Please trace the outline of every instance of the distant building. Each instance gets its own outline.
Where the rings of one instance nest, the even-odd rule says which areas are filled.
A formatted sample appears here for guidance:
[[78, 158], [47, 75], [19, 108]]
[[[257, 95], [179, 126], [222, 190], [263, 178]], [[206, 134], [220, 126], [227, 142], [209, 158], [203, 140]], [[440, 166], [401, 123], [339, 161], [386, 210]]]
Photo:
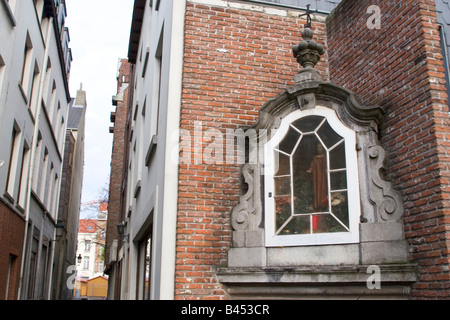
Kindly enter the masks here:
[[72, 277], [74, 270], [69, 268], [76, 265], [76, 257], [77, 239], [79, 219], [84, 165], [85, 127], [85, 118], [87, 105], [86, 96], [86, 92], [80, 89], [77, 92], [76, 98], [72, 99], [69, 110], [64, 151], [64, 160], [58, 216], [58, 223], [61, 227], [60, 239], [56, 242], [55, 251], [55, 265], [53, 273], [53, 288], [52, 299], [60, 300], [67, 300], [72, 298], [72, 289], [67, 286], [68, 277]]
[[104, 252], [106, 232], [106, 216], [102, 216], [97, 219], [80, 219], [78, 233], [78, 245], [76, 254], [77, 258], [77, 277], [83, 279], [87, 280], [104, 275]]
[[[117, 81], [117, 92], [112, 99], [112, 103], [115, 109], [111, 114], [110, 120], [114, 125], [110, 127], [110, 131], [113, 135], [113, 144], [111, 160], [111, 167], [109, 193], [109, 206], [105, 253], [105, 272], [109, 275], [110, 279], [118, 279], [120, 276], [120, 259], [118, 259], [118, 253], [117, 248], [123, 243], [124, 237], [119, 235], [117, 227], [125, 218], [126, 207], [128, 204], [126, 200], [127, 186], [129, 137], [131, 133], [133, 122], [129, 113], [130, 92], [133, 85], [131, 81], [132, 66], [127, 59], [120, 59], [118, 64]], [[108, 294], [111, 299], [119, 294], [120, 290], [120, 286], [114, 286], [121, 281], [109, 281], [109, 287]]]
[[65, 26], [66, 9], [64, 0], [9, 1], [1, 0], [0, 5], [0, 203], [0, 237], [2, 245], [0, 252], [0, 299], [50, 299], [52, 295], [52, 271], [55, 246], [61, 183], [63, 172], [64, 146], [68, 121], [68, 112], [71, 99], [68, 87], [68, 82], [72, 57], [69, 42], [68, 30]]

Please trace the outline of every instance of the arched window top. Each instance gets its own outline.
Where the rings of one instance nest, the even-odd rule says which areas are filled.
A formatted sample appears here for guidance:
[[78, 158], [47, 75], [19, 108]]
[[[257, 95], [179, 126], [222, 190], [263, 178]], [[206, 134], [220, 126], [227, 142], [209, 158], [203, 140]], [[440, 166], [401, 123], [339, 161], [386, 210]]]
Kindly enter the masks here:
[[265, 232], [266, 246], [291, 246], [354, 243], [359, 241], [358, 227], [360, 212], [359, 184], [356, 147], [356, 133], [341, 122], [334, 111], [328, 108], [317, 106], [315, 108], [291, 113], [282, 120], [279, 130], [265, 146], [265, 176], [264, 180], [265, 200]]

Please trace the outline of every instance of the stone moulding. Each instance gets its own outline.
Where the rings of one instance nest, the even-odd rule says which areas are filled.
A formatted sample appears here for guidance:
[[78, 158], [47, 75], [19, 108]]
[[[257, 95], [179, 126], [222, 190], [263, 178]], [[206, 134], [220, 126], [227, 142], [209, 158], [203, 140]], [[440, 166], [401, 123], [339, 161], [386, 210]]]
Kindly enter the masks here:
[[[361, 105], [355, 95], [344, 88], [330, 83], [305, 81], [297, 83], [278, 96], [270, 100], [261, 108], [257, 122], [252, 126], [245, 129], [254, 129], [260, 146], [262, 141], [267, 141], [279, 127], [283, 118], [295, 110], [306, 110], [319, 105], [333, 109], [344, 124], [355, 131], [357, 135], [358, 146], [354, 146], [359, 150], [358, 157], [361, 181], [360, 186], [361, 194], [365, 197], [362, 201], [362, 222], [395, 221], [401, 219], [403, 211], [403, 204], [400, 194], [395, 190], [390, 182], [385, 179], [384, 174], [386, 170], [386, 153], [378, 140], [378, 127], [381, 123], [384, 115], [384, 110], [378, 106], [369, 106]], [[236, 238], [234, 242], [238, 247], [244, 246], [245, 231], [263, 230], [263, 203], [262, 196], [264, 187], [261, 181], [261, 174], [263, 159], [259, 159], [258, 164], [247, 164], [243, 166], [242, 171], [244, 182], [249, 186], [246, 194], [242, 196], [239, 204], [232, 210], [231, 219], [233, 230], [239, 232], [235, 234]]]
[[350, 91], [344, 88], [334, 84], [316, 81], [299, 82], [262, 106], [259, 112], [258, 122], [250, 128], [259, 129], [277, 129], [281, 118], [294, 111], [299, 109], [304, 110], [315, 107], [320, 101], [320, 104], [334, 109], [341, 120], [350, 127], [355, 127], [355, 125], [378, 132], [378, 127], [381, 123], [385, 112], [380, 106], [368, 106], [360, 104], [355, 95]]
[[[324, 260], [326, 264], [340, 263], [345, 264], [354, 264], [354, 260], [376, 262], [381, 256], [388, 240], [395, 247], [388, 259], [382, 258], [383, 262], [401, 263], [406, 262], [403, 228], [396, 223], [393, 229], [387, 225], [379, 226], [385, 223], [401, 222], [403, 211], [402, 197], [385, 177], [386, 167], [386, 153], [379, 141], [378, 130], [384, 115], [383, 109], [378, 106], [366, 106], [361, 104], [353, 93], [337, 85], [315, 81], [300, 81], [276, 97], [270, 100], [261, 108], [257, 122], [252, 126], [244, 129], [252, 129], [256, 132], [259, 148], [264, 145], [279, 127], [283, 118], [298, 110], [307, 110], [320, 106], [334, 110], [342, 123], [355, 132], [358, 168], [361, 212], [360, 239], [359, 250], [351, 249], [360, 257], [343, 257], [338, 262], [334, 256]], [[266, 266], [269, 255], [265, 249], [264, 228], [264, 187], [262, 175], [264, 159], [259, 159], [258, 164], [247, 164], [242, 167], [243, 182], [248, 185], [247, 191], [241, 198], [239, 204], [231, 211], [231, 223], [233, 230], [233, 247], [229, 252], [229, 264], [236, 267]], [[395, 233], [387, 239], [380, 233], [370, 232], [374, 229], [387, 228]], [[301, 262], [315, 263], [312, 258]], [[338, 244], [329, 246], [338, 249]], [[317, 250], [310, 247], [311, 252]], [[281, 263], [291, 263], [286, 260]]]
[[217, 269], [217, 274], [220, 282], [224, 283], [227, 294], [233, 299], [274, 299], [283, 297], [287, 299], [305, 299], [309, 298], [320, 299], [333, 297], [337, 298], [358, 299], [364, 298], [369, 299], [407, 299], [410, 293], [410, 284], [416, 280], [416, 266], [411, 264], [393, 264], [389, 265], [382, 265], [377, 269], [380, 273], [379, 282], [376, 287], [375, 278], [371, 278], [373, 265], [323, 266], [303, 266], [288, 268], [236, 268], [232, 269], [224, 268]]

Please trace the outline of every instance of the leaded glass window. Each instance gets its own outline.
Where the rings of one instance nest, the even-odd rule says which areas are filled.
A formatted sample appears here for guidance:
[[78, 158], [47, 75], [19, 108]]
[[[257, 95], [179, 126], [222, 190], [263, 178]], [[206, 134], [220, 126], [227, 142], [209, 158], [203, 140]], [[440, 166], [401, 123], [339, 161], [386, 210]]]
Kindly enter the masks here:
[[266, 148], [266, 157], [270, 157], [267, 166], [265, 181], [266, 191], [266, 239], [269, 244], [276, 239], [273, 244], [304, 244], [344, 242], [350, 242], [355, 239], [355, 221], [355, 215], [359, 216], [359, 191], [358, 187], [355, 142], [355, 133], [341, 123], [333, 111], [329, 112], [319, 108], [317, 111], [297, 112], [284, 120], [278, 132]]

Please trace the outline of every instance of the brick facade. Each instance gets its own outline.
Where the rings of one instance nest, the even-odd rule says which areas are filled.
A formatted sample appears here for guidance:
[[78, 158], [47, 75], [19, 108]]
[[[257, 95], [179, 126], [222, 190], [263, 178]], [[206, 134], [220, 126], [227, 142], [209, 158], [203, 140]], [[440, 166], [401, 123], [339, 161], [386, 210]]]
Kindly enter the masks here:
[[[0, 273], [6, 276], [0, 278], [0, 300], [14, 300], [18, 298], [18, 294], [20, 274], [20, 270], [22, 255], [24, 237], [25, 227], [25, 222], [23, 218], [16, 213], [0, 200], [0, 241], [2, 248], [0, 251]], [[6, 288], [9, 280], [9, 289]], [[6, 297], [6, 292], [8, 292], [8, 296]]]
[[[412, 298], [444, 298], [449, 296], [449, 211], [448, 134], [448, 102], [439, 33], [434, 4], [426, 1], [411, 2], [355, 1], [343, 1], [324, 23], [319, 21], [313, 23], [316, 40], [324, 45], [327, 53], [317, 67], [325, 79], [355, 92], [365, 105], [379, 104], [386, 112], [381, 130], [380, 138], [389, 155], [387, 175], [401, 192], [405, 205], [405, 235], [410, 247], [410, 259], [419, 265], [419, 281], [412, 287]], [[215, 163], [209, 166], [198, 152], [205, 149], [211, 140], [203, 139], [203, 145], [199, 145], [199, 131], [205, 138], [209, 129], [216, 129], [224, 134], [227, 129], [234, 130], [255, 124], [261, 105], [292, 85], [293, 76], [299, 68], [291, 53], [292, 46], [300, 40], [303, 21], [290, 11], [254, 12], [248, 8], [217, 7], [187, 2], [181, 128], [191, 135], [182, 139], [182, 146], [190, 146], [191, 158], [180, 166], [177, 234], [176, 299], [224, 299], [224, 290], [215, 275], [215, 267], [226, 264], [227, 251], [231, 245], [231, 229], [228, 215], [243, 193], [239, 165]], [[371, 13], [364, 9], [376, 4], [381, 10], [381, 29], [370, 27], [368, 23]], [[223, 160], [229, 160], [224, 149]]]
[[[126, 177], [127, 167], [126, 163], [128, 159], [127, 155], [128, 149], [127, 145], [129, 125], [127, 121], [129, 114], [129, 89], [128, 85], [131, 79], [131, 66], [127, 59], [120, 59], [117, 77], [117, 95], [113, 97], [113, 103], [116, 107], [115, 111], [111, 115], [111, 121], [115, 124], [110, 130], [113, 135], [113, 147], [111, 159], [111, 167], [109, 191], [107, 227], [105, 253], [105, 265], [107, 274], [112, 273], [113, 266], [110, 263], [112, 262], [111, 250], [114, 240], [119, 240], [119, 236], [117, 228], [117, 224], [124, 219], [124, 215], [126, 203]], [[113, 290], [111, 287], [110, 297], [113, 297]]]
[[[292, 271], [298, 276], [295, 283], [290, 276], [276, 287], [287, 291], [274, 291], [272, 296], [277, 298], [291, 292], [291, 298], [304, 298], [307, 291], [319, 287], [318, 296], [336, 293], [339, 298], [381, 297], [421, 299], [426, 298], [445, 299], [450, 297], [449, 248], [449, 181], [447, 148], [449, 104], [445, 84], [445, 70], [434, 1], [368, 1], [343, 0], [331, 14], [317, 13], [313, 15], [314, 40], [324, 46], [325, 53], [316, 67], [325, 83], [319, 83], [311, 70], [294, 77], [301, 69], [291, 50], [303, 39], [304, 11], [272, 1], [187, 0], [185, 10], [174, 1], [147, 6], [148, 1], [136, 0], [130, 39], [129, 58], [131, 70], [128, 89], [122, 92], [120, 69], [115, 121], [110, 193], [107, 248], [115, 240], [119, 240], [118, 263], [107, 266], [114, 275], [114, 286], [110, 286], [110, 296], [119, 299], [172, 297], [178, 300], [241, 298], [237, 289], [246, 297], [261, 296], [250, 289], [274, 289], [279, 278]], [[277, 130], [282, 118], [296, 110], [307, 111], [317, 105], [334, 110], [342, 122], [355, 129], [359, 171], [361, 216], [357, 213], [358, 240], [339, 243], [298, 242], [273, 246], [264, 241], [264, 226], [252, 220], [252, 228], [240, 233], [234, 209], [251, 197], [258, 198], [264, 187], [254, 174], [259, 167], [244, 168], [236, 135], [237, 131], [251, 128]], [[141, 295], [144, 284], [138, 280], [143, 268], [140, 241], [152, 227], [152, 263], [149, 296]], [[373, 264], [379, 266], [384, 274], [385, 292], [370, 292], [364, 269]], [[156, 131], [156, 149], [146, 149], [151, 134], [139, 115], [161, 106], [157, 113], [160, 129]], [[272, 197], [271, 191], [248, 205], [248, 212], [263, 216], [266, 197]], [[176, 155], [170, 141], [179, 122], [179, 162], [168, 163], [169, 155]], [[138, 169], [128, 164], [145, 154], [142, 150], [154, 150], [155, 158]], [[126, 221], [126, 241], [120, 241], [116, 224]], [[142, 186], [125, 181], [142, 169]], [[368, 149], [387, 151], [387, 164], [382, 155], [369, 153]], [[161, 26], [174, 26], [184, 17], [184, 29], [179, 25], [173, 30]], [[178, 191], [171, 189], [178, 168]], [[129, 153], [131, 145], [139, 146], [138, 156]], [[135, 189], [140, 191], [135, 199], [126, 199]], [[309, 270], [321, 281], [301, 278], [310, 276]], [[156, 18], [150, 22], [146, 17], [157, 12]], [[342, 259], [319, 260], [334, 255]], [[133, 130], [131, 116], [138, 120]], [[172, 251], [176, 234], [175, 260]], [[395, 204], [387, 209], [390, 197]]]
[[[199, 144], [199, 132], [206, 138], [210, 129], [217, 130], [225, 136], [227, 130], [234, 130], [254, 124], [258, 117], [258, 110], [266, 101], [280, 93], [293, 83], [293, 77], [300, 69], [292, 54], [292, 47], [300, 41], [304, 20], [298, 18], [299, 12], [266, 9], [262, 12], [249, 8], [217, 7], [188, 2], [186, 10], [185, 39], [181, 124], [181, 132], [190, 133], [188, 137], [182, 135], [181, 147], [191, 146], [191, 158], [184, 158], [179, 171], [179, 186], [175, 291], [175, 299], [225, 299], [225, 293], [215, 274], [215, 267], [226, 264], [228, 250], [231, 245], [230, 213], [242, 194], [240, 166], [223, 153], [223, 162], [207, 163], [209, 159], [198, 152], [205, 152], [214, 138], [202, 140], [204, 144]], [[324, 22], [314, 22], [315, 40], [324, 45], [326, 36]], [[328, 67], [324, 56], [316, 67], [326, 79]]]
[[[448, 162], [449, 105], [445, 85], [445, 76], [436, 14], [433, 1], [367, 1], [343, 1], [336, 11], [328, 19], [327, 28], [330, 80], [356, 93], [366, 104], [380, 104], [386, 112], [381, 134], [382, 143], [389, 153], [388, 175], [402, 194], [405, 205], [405, 234], [410, 246], [410, 258], [419, 265], [419, 280], [413, 287], [412, 296], [416, 298], [442, 298], [450, 296], [449, 250], [450, 196]], [[360, 9], [376, 4], [381, 10], [381, 29], [367, 28], [367, 21], [371, 15]]]

